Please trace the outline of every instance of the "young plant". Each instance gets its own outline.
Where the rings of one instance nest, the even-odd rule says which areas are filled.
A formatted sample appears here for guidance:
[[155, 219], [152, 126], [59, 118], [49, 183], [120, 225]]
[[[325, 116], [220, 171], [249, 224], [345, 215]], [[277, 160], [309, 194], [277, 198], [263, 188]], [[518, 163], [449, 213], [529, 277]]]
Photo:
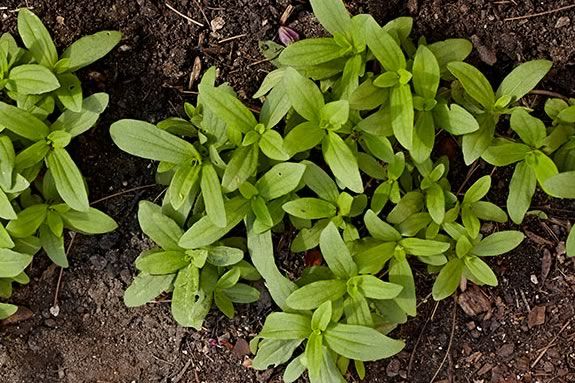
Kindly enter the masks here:
[[454, 100], [476, 116], [480, 130], [464, 135], [462, 141], [462, 147], [465, 163], [469, 165], [480, 157], [491, 144], [495, 133], [495, 129], [501, 115], [513, 112], [515, 104], [538, 84], [551, 68], [553, 62], [546, 60], [535, 60], [521, 64], [505, 77], [495, 93], [486, 77], [476, 68], [469, 64], [461, 62], [452, 62], [446, 66], [457, 80], [452, 85], [451, 93]]

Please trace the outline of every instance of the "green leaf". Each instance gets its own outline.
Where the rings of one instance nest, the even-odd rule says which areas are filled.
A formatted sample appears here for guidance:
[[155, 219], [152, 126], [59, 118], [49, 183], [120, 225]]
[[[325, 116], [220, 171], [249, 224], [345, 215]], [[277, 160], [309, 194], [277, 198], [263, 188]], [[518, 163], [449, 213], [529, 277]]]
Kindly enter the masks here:
[[495, 256], [509, 252], [521, 244], [521, 243], [525, 237], [524, 234], [518, 231], [501, 231], [490, 235], [481, 240], [479, 243], [474, 246], [472, 253], [478, 256]]
[[12, 220], [7, 224], [6, 228], [14, 238], [25, 238], [34, 235], [42, 223], [46, 220], [48, 205], [42, 204], [37, 205], [33, 205], [18, 213], [18, 217], [16, 220]]
[[443, 223], [445, 215], [445, 197], [444, 192], [442, 188], [438, 183], [434, 183], [427, 189], [425, 194], [426, 198], [426, 207], [432, 218], [435, 223], [439, 224]]
[[364, 189], [356, 157], [352, 151], [338, 134], [329, 130], [322, 142], [322, 149], [325, 160], [329, 166], [336, 178], [344, 184], [349, 189], [357, 193], [362, 193]]
[[465, 164], [469, 165], [482, 156], [489, 147], [493, 140], [497, 120], [492, 117], [491, 115], [486, 113], [478, 116], [479, 130], [463, 136], [462, 145]]
[[311, 322], [309, 317], [304, 315], [279, 312], [275, 312], [268, 315], [261, 331], [257, 336], [267, 339], [278, 339], [282, 340], [301, 339], [307, 338], [311, 332]]
[[189, 265], [191, 263], [186, 259], [186, 255], [181, 251], [160, 251], [158, 252], [152, 252], [144, 253], [137, 258], [135, 264], [137, 269], [147, 274], [154, 275], [159, 275], [172, 274]]
[[215, 225], [207, 215], [203, 217], [195, 223], [184, 233], [179, 242], [179, 246], [189, 249], [194, 249], [209, 245], [215, 242], [221, 238], [241, 222], [250, 210], [250, 202], [241, 197], [236, 197], [225, 202], [225, 208], [227, 219], [227, 225], [222, 228]]
[[405, 346], [404, 342], [392, 339], [382, 334], [375, 329], [363, 326], [343, 324], [338, 324], [330, 328], [323, 333], [324, 339], [329, 348], [330, 348], [338, 354], [350, 359], [365, 361], [371, 361], [388, 358], [400, 352]]
[[295, 358], [287, 365], [283, 374], [282, 378], [285, 383], [292, 383], [299, 379], [302, 374], [307, 370], [307, 366], [302, 363], [302, 360], [305, 354], [301, 354], [301, 355]]
[[54, 179], [55, 185], [60, 195], [67, 205], [76, 210], [85, 212], [89, 210], [89, 205], [87, 193], [83, 178], [79, 170], [66, 150], [61, 148], [54, 148], [51, 153], [47, 155], [46, 162]]
[[48, 68], [50, 68], [54, 66], [58, 60], [58, 55], [53, 41], [48, 31], [39, 18], [32, 12], [29, 9], [23, 8], [18, 11], [18, 32], [24, 44], [34, 59], [40, 64]]
[[416, 93], [420, 96], [426, 99], [434, 99], [436, 95], [440, 79], [440, 70], [438, 62], [431, 50], [424, 45], [420, 45], [417, 50], [414, 59], [412, 72], [413, 76], [412, 82]]
[[575, 229], [572, 228], [568, 235], [568, 237], [566, 241], [566, 253], [568, 257], [575, 257]]
[[451, 62], [446, 66], [449, 70], [459, 81], [465, 90], [471, 97], [482, 105], [485, 109], [491, 109], [495, 104], [495, 95], [489, 82], [479, 70], [471, 65], [463, 62]]
[[363, 275], [354, 277], [350, 281], [351, 284], [356, 284], [362, 294], [367, 298], [384, 300], [396, 298], [399, 295], [403, 288], [401, 285], [385, 282], [374, 276], [370, 275]]
[[327, 301], [322, 304], [318, 308], [313, 314], [311, 324], [311, 328], [314, 330], [326, 331], [325, 330], [331, 321], [332, 317], [332, 305], [331, 301]]
[[16, 313], [18, 309], [18, 307], [14, 305], [4, 303], [0, 303], [0, 320], [6, 319]]
[[78, 113], [82, 111], [83, 101], [83, 97], [81, 83], [78, 77], [71, 73], [66, 73], [58, 75], [58, 80], [61, 86], [57, 89], [55, 93], [59, 100], [65, 107], [73, 112]]
[[245, 133], [253, 129], [258, 124], [251, 111], [239, 100], [223, 88], [216, 88], [210, 85], [202, 83], [198, 87], [203, 104], [207, 106], [211, 110], [229, 126], [233, 126], [238, 128]]
[[432, 292], [434, 300], [439, 301], [451, 296], [458, 288], [462, 276], [464, 264], [460, 258], [453, 258], [442, 268], [433, 286]]
[[450, 133], [456, 135], [462, 135], [475, 132], [479, 129], [479, 125], [475, 117], [464, 108], [456, 104], [452, 104], [448, 107], [447, 103], [439, 103], [433, 110], [434, 122], [437, 124], [439, 128], [444, 129]]
[[8, 77], [8, 81], [5, 86], [9, 90], [22, 95], [39, 94], [50, 92], [59, 88], [61, 84], [54, 74], [47, 68], [41, 65], [33, 64], [18, 65], [10, 71]]
[[267, 130], [261, 137], [259, 141], [259, 146], [262, 151], [268, 158], [279, 161], [284, 161], [288, 160], [290, 156], [287, 151], [285, 147], [283, 138], [277, 131], [271, 130]]
[[0, 102], [0, 127], [3, 127], [11, 131], [16, 134], [32, 141], [38, 141], [44, 139], [50, 133], [50, 129], [39, 119], [30, 113], [17, 107]]
[[184, 203], [188, 200], [189, 196], [197, 186], [198, 179], [201, 171], [201, 165], [194, 162], [187, 164], [180, 164], [177, 168], [170, 182], [169, 189], [170, 202], [174, 209], [180, 209]]
[[[197, 329], [201, 328], [201, 325], [205, 316], [199, 315], [204, 310], [199, 310], [195, 307], [199, 297], [206, 294], [199, 288], [200, 278], [198, 268], [190, 264], [189, 266], [179, 271], [174, 282], [174, 289], [172, 294], [171, 311], [174, 318], [181, 326], [188, 327], [193, 327]], [[207, 301], [211, 302], [211, 293]]]
[[441, 71], [441, 78], [449, 78], [450, 73], [447, 68], [447, 64], [456, 61], [464, 61], [471, 52], [473, 48], [472, 43], [466, 39], [448, 39], [431, 44], [426, 47], [433, 53], [437, 60]]
[[[304, 77], [294, 69], [288, 68], [285, 73], [283, 80], [284, 85], [291, 103], [296, 112], [309, 121], [320, 121], [320, 112], [324, 105], [325, 105], [323, 96], [321, 92], [314, 82]], [[291, 47], [296, 44], [289, 46]]]
[[273, 88], [267, 97], [262, 107], [260, 114], [260, 122], [270, 129], [277, 125], [285, 116], [289, 112], [291, 105], [288, 95], [282, 83], [278, 83]]
[[551, 68], [554, 62], [547, 60], [533, 60], [524, 63], [515, 68], [511, 73], [509, 73], [501, 83], [496, 93], [496, 97], [509, 96], [515, 101], [521, 98], [534, 88], [545, 76]]
[[373, 18], [370, 18], [366, 25], [366, 31], [367, 45], [377, 59], [387, 71], [397, 71], [400, 69], [406, 69], [406, 64], [405, 57], [401, 49], [393, 37], [381, 27], [379, 25]]
[[302, 340], [288, 340], [266, 339], [260, 342], [256, 357], [252, 360], [252, 367], [257, 370], [265, 370], [271, 365], [276, 366], [287, 362], [291, 357], [296, 348], [301, 344]]
[[133, 280], [131, 284], [126, 290], [124, 294], [124, 304], [128, 307], [135, 307], [143, 305], [152, 300], [163, 292], [169, 290], [176, 275], [160, 275], [158, 276], [141, 273]]
[[303, 161], [302, 163], [306, 165], [306, 169], [303, 177], [304, 183], [320, 197], [324, 200], [336, 203], [339, 196], [339, 192], [336, 184], [322, 168], [310, 161]]
[[309, 337], [306, 346], [305, 350], [305, 354], [306, 362], [308, 370], [308, 374], [311, 380], [315, 382], [320, 380], [316, 377], [321, 375], [324, 349], [323, 348], [323, 338], [322, 333], [314, 331]]
[[561, 173], [549, 178], [544, 182], [544, 186], [545, 190], [554, 196], [561, 198], [566, 198], [575, 199], [575, 171]]
[[287, 213], [298, 218], [309, 219], [317, 219], [333, 217], [336, 213], [336, 206], [329, 202], [315, 198], [301, 198], [285, 203], [282, 207]]
[[271, 228], [273, 225], [273, 220], [271, 216], [265, 200], [260, 196], [255, 196], [251, 201], [251, 208], [256, 217], [257, 221], [258, 221], [267, 227]]
[[310, 0], [313, 12], [316, 17], [325, 29], [332, 35], [340, 34], [345, 36], [349, 34], [351, 23], [351, 18], [344, 4], [341, 0]]
[[333, 222], [330, 222], [320, 235], [320, 247], [323, 257], [331, 270], [338, 278], [345, 279], [349, 278], [357, 274], [357, 266], [354, 262], [349, 250], [341, 237], [337, 228]]
[[523, 142], [534, 148], [539, 148], [543, 143], [547, 135], [546, 129], [544, 123], [539, 119], [532, 116], [526, 111], [523, 109], [516, 109], [511, 113], [510, 123], [511, 127], [520, 137]]
[[393, 257], [396, 245], [396, 242], [385, 242], [370, 246], [354, 251], [354, 262], [358, 265], [359, 274], [378, 274], [383, 268], [386, 262]]
[[84, 99], [82, 103], [82, 107], [80, 112], [76, 112], [69, 110], [65, 110], [51, 126], [51, 130], [61, 130], [66, 131], [73, 136], [76, 136], [83, 133], [95, 125], [100, 115], [107, 107], [109, 100], [108, 94], [104, 93], [96, 93]]
[[531, 148], [526, 145], [501, 139], [497, 139], [482, 155], [482, 158], [489, 163], [495, 166], [505, 166], [524, 160], [529, 152], [531, 151]]
[[65, 223], [66, 227], [78, 232], [86, 234], [101, 234], [113, 231], [117, 228], [116, 222], [110, 217], [104, 213], [94, 208], [90, 208], [85, 212], [75, 211], [71, 209], [66, 210], [65, 212], [61, 212], [60, 214]]
[[200, 185], [201, 185], [202, 195], [206, 210], [206, 212], [212, 222], [220, 227], [225, 227], [227, 221], [222, 192], [220, 182], [217, 174], [212, 164], [206, 162], [202, 167]]
[[467, 269], [479, 282], [486, 284], [490, 286], [497, 286], [498, 284], [497, 278], [495, 274], [487, 264], [478, 257], [468, 257], [470, 256], [464, 258], [464, 262]]
[[148, 201], [140, 201], [138, 212], [138, 220], [141, 228], [144, 233], [164, 250], [181, 250], [181, 246], [178, 246], [178, 242], [183, 233], [183, 231], [177, 223], [167, 216], [162, 213], [162, 208]]
[[421, 211], [424, 205], [423, 200], [423, 195], [418, 192], [408, 192], [402, 197], [400, 201], [392, 210], [387, 217], [387, 221], [392, 224], [396, 225], [401, 223], [409, 217], [414, 214]]
[[254, 303], [260, 299], [260, 294], [259, 290], [248, 285], [242, 283], [238, 283], [233, 286], [222, 291], [228, 299], [229, 299], [234, 303], [245, 304]]
[[388, 91], [374, 85], [372, 78], [368, 78], [354, 90], [350, 96], [349, 101], [351, 109], [360, 110], [372, 110], [385, 103], [388, 97]]
[[246, 218], [247, 244], [251, 259], [253, 264], [264, 280], [275, 303], [283, 310], [290, 310], [286, 303], [286, 299], [293, 291], [297, 289], [297, 285], [284, 276], [276, 266], [274, 256], [274, 244], [272, 241], [272, 236], [271, 231], [259, 234], [253, 230], [253, 217]]
[[175, 164], [179, 164], [186, 163], [192, 160], [199, 160], [200, 156], [192, 144], [163, 130], [162, 130], [151, 124], [142, 121], [125, 119], [113, 123], [110, 128], [110, 133], [114, 143], [124, 151], [130, 154], [140, 157], [158, 161], [163, 161]]
[[289, 295], [286, 300], [286, 304], [291, 308], [297, 310], [311, 310], [315, 309], [325, 302], [330, 301], [334, 301], [342, 297], [346, 292], [347, 287], [345, 282], [340, 280], [324, 280], [311, 283], [296, 290]]
[[273, 167], [267, 172], [256, 182], [255, 186], [258, 190], [260, 194], [259, 195], [267, 201], [275, 199], [285, 195], [296, 189], [300, 182], [306, 170], [306, 165], [295, 163], [281, 163]]
[[430, 157], [434, 144], [435, 138], [435, 127], [432, 113], [428, 111], [423, 111], [418, 113], [414, 129], [413, 128], [412, 145], [410, 149], [410, 153], [414, 160], [418, 163], [424, 162], [426, 160]]
[[325, 135], [325, 130], [320, 128], [317, 122], [303, 122], [289, 131], [284, 139], [284, 149], [291, 155], [305, 151], [313, 148], [320, 144]]
[[280, 53], [279, 61], [283, 66], [294, 67], [302, 66], [303, 63], [306, 66], [313, 66], [330, 62], [343, 56], [349, 51], [349, 48], [342, 47], [332, 38], [308, 38], [291, 44]]
[[364, 216], [364, 220], [366, 227], [368, 231], [373, 237], [383, 241], [390, 242], [395, 242], [401, 240], [401, 234], [397, 230], [387, 223], [378, 217], [376, 213], [369, 209]]
[[509, 185], [509, 194], [507, 200], [507, 210], [512, 221], [517, 224], [520, 224], [523, 220], [525, 214], [528, 210], [537, 185], [536, 175], [532, 168], [524, 161], [517, 164]]
[[26, 267], [32, 262], [32, 256], [25, 254], [19, 253], [9, 249], [0, 249], [0, 278], [10, 278], [14, 277], [23, 272]]
[[121, 33], [117, 31], [101, 31], [94, 34], [82, 37], [76, 41], [65, 50], [62, 55], [62, 59], [68, 59], [69, 71], [73, 72], [79, 69], [87, 66], [107, 55], [120, 41], [122, 37]]
[[475, 215], [481, 220], [498, 222], [503, 223], [507, 221], [507, 215], [503, 209], [494, 204], [490, 202], [482, 201], [478, 201], [472, 205], [472, 210]]
[[406, 253], [418, 256], [431, 256], [435, 255], [442, 254], [448, 250], [450, 246], [449, 243], [431, 240], [427, 240], [416, 238], [405, 238], [398, 243], [405, 249]]
[[404, 148], [411, 149], [413, 144], [414, 117], [413, 102], [410, 86], [407, 84], [403, 84], [391, 89], [390, 98], [390, 112], [393, 120], [391, 121], [394, 134], [397, 139]]
[[8, 197], [4, 191], [0, 189], [0, 217], [9, 220], [13, 220], [17, 218], [17, 215], [11, 202]]
[[243, 183], [255, 173], [257, 169], [259, 150], [256, 144], [248, 146], [243, 146], [236, 149], [233, 153], [224, 173], [222, 180], [222, 187], [226, 193], [234, 191]]
[[481, 200], [488, 192], [491, 186], [491, 177], [488, 175], [486, 175], [477, 180], [467, 191], [464, 196], [463, 202], [464, 204], [469, 203], [469, 204], [477, 202]]
[[389, 281], [397, 285], [402, 286], [402, 290], [397, 297], [395, 297], [394, 302], [407, 314], [411, 316], [416, 316], [417, 307], [415, 285], [413, 273], [405, 256], [398, 259], [396, 257], [391, 261], [389, 269]]

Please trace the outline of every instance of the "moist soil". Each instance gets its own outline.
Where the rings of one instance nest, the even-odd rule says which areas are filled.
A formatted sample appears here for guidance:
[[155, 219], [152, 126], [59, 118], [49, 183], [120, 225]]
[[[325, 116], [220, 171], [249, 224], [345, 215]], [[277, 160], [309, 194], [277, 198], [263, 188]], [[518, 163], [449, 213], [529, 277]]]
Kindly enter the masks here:
[[[189, 79], [198, 60], [204, 69], [216, 64], [222, 80], [230, 82], [244, 101], [258, 107], [250, 97], [271, 68], [258, 51], [259, 40], [276, 39], [281, 16], [288, 5], [295, 7], [286, 23], [305, 37], [323, 33], [305, 1], [295, 0], [169, 0], [169, 6], [202, 24], [201, 28], [170, 9], [164, 1], [138, 0], [0, 0], [0, 30], [15, 32], [17, 7], [30, 6], [49, 27], [60, 50], [80, 36], [105, 29], [119, 29], [125, 35], [119, 47], [105, 59], [80, 72], [86, 94], [104, 90], [110, 94], [111, 104], [96, 128], [76, 139], [71, 150], [91, 188], [91, 201], [115, 218], [121, 227], [114, 233], [96, 237], [70, 236], [70, 267], [62, 273], [39, 254], [30, 268], [31, 284], [16, 289], [12, 301], [26, 308], [0, 327], [0, 382], [13, 383], [52, 382], [82, 383], [141, 382], [281, 382], [282, 367], [258, 373], [251, 368], [247, 343], [259, 330], [266, 315], [274, 308], [265, 292], [259, 303], [242, 307], [232, 321], [213, 311], [200, 332], [178, 327], [170, 315], [167, 297], [144, 307], [129, 310], [123, 304], [121, 296], [135, 274], [132, 263], [140, 251], [151, 246], [138, 229], [136, 214], [139, 199], [158, 199], [163, 191], [154, 185], [153, 163], [126, 155], [114, 146], [108, 135], [109, 124], [124, 117], [155, 121], [181, 113], [184, 100], [194, 100], [194, 83]], [[535, 204], [549, 219], [529, 218], [521, 228], [529, 237], [515, 252], [492, 260], [501, 284], [495, 288], [469, 288], [457, 297], [437, 303], [429, 298], [432, 282], [423, 268], [416, 268], [420, 298], [418, 317], [395, 330], [392, 335], [406, 340], [406, 349], [395, 358], [367, 364], [366, 382], [470, 382], [479, 383], [528, 382], [575, 382], [575, 262], [564, 257], [564, 240], [575, 215], [575, 205], [537, 196]], [[496, 84], [516, 63], [535, 58], [551, 58], [556, 66], [538, 89], [575, 97], [575, 9], [572, 0], [525, 1], [447, 0], [366, 0], [348, 4], [351, 13], [371, 12], [381, 23], [401, 15], [413, 16], [416, 36], [425, 35], [430, 42], [451, 37], [471, 38], [476, 48], [471, 58]], [[278, 237], [278, 255], [282, 269], [290, 274], [304, 263], [303, 256], [286, 254], [286, 244]], [[511, 171], [498, 168], [491, 199], [503, 206]], [[468, 172], [455, 157], [452, 168], [454, 189], [462, 185]], [[531, 95], [526, 102], [541, 111], [543, 98]], [[481, 166], [468, 182], [493, 169]], [[56, 295], [59, 310], [57, 317], [50, 312]], [[508, 19], [541, 13], [546, 13], [516, 20]], [[486, 233], [497, 228], [486, 225]]]

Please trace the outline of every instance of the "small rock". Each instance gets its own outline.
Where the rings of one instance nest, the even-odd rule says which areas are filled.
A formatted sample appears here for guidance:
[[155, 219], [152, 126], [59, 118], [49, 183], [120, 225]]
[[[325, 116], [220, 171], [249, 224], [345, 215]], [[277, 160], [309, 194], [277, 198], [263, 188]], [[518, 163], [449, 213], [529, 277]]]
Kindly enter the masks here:
[[512, 355], [514, 351], [514, 345], [510, 343], [502, 346], [497, 352], [498, 355], [504, 358], [506, 358]]
[[497, 61], [497, 57], [495, 51], [485, 46], [481, 41], [477, 35], [471, 36], [471, 40], [478, 52], [482, 61], [489, 65], [494, 65]]
[[546, 310], [545, 306], [536, 306], [529, 312], [528, 319], [528, 325], [529, 329], [533, 328], [533, 327], [541, 325], [545, 323], [546, 314]]
[[476, 316], [482, 313], [487, 312], [491, 309], [491, 302], [483, 293], [479, 287], [475, 286], [472, 286], [458, 296], [458, 303], [465, 313], [469, 316]]
[[210, 24], [211, 24], [211, 28], [213, 32], [215, 32], [222, 29], [223, 28], [225, 24], [225, 20], [220, 16], [213, 18], [212, 20]]
[[399, 372], [401, 365], [400, 361], [396, 359], [392, 359], [386, 368], [386, 373], [388, 377], [394, 377], [400, 374], [399, 373]]
[[53, 319], [50, 318], [50, 319], [45, 320], [44, 323], [47, 327], [54, 328], [57, 326], [57, 322]]
[[236, 342], [234, 346], [232, 352], [240, 358], [242, 358], [245, 356], [250, 354], [250, 350], [248, 342], [244, 339], [243, 338], [239, 338]]
[[563, 17], [559, 17], [555, 25], [555, 28], [562, 28], [570, 25], [570, 18], [566, 16], [561, 16]]
[[107, 260], [103, 257], [98, 255], [94, 255], [89, 258], [95, 270], [100, 271], [101, 271], [105, 268], [107, 264]]

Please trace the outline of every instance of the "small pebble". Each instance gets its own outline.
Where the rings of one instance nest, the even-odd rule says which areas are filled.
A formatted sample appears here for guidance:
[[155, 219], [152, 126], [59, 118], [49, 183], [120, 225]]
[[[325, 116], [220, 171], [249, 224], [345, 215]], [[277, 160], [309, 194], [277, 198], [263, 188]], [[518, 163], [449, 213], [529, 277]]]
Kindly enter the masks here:
[[566, 16], [561, 16], [563, 17], [559, 17], [555, 25], [555, 28], [562, 28], [567, 26], [570, 25], [570, 18]]

